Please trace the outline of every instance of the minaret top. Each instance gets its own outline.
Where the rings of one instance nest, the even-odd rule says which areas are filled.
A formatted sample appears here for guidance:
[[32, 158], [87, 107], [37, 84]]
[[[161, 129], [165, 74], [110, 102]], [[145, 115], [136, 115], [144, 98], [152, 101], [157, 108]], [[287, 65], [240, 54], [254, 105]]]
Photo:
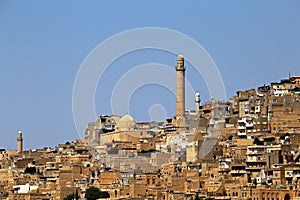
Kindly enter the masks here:
[[179, 54], [178, 57], [178, 61], [184, 61], [184, 59], [183, 55]]
[[18, 137], [22, 138], [22, 131], [18, 131]]
[[200, 93], [197, 91], [195, 95], [195, 101], [196, 103], [200, 102]]
[[184, 59], [183, 55], [179, 54], [178, 56], [176, 70], [179, 71], [185, 71], [184, 64]]

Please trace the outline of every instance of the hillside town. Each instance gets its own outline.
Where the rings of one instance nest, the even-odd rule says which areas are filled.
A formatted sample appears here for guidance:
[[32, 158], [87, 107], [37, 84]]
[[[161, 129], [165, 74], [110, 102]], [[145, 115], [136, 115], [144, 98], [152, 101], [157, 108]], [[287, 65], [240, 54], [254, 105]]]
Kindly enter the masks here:
[[228, 101], [212, 99], [209, 103], [201, 103], [201, 96], [199, 92], [195, 92], [195, 110], [185, 110], [185, 73], [189, 73], [184, 64], [184, 57], [180, 54], [177, 59], [176, 72], [176, 116], [161, 122], [136, 122], [131, 115], [100, 115], [96, 121], [88, 124], [83, 138], [53, 147], [27, 150], [23, 149], [23, 139], [27, 134], [20, 131], [16, 134], [17, 142], [17, 150], [0, 149], [0, 199], [6, 199], [31, 200], [35, 199], [52, 200], [64, 199], [69, 195], [76, 194], [79, 199], [86, 199], [86, 192], [90, 187], [95, 187], [109, 195], [100, 199], [169, 200], [219, 199], [246, 200], [279, 200], [300, 199], [300, 76], [290, 76], [286, 79], [263, 85], [257, 88], [244, 91], [239, 91]]

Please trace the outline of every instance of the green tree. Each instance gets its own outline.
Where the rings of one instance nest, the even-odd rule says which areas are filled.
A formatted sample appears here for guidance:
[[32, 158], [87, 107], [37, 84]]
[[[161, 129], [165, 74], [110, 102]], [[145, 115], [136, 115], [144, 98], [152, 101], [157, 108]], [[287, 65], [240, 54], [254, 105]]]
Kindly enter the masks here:
[[76, 194], [72, 193], [74, 194], [70, 194], [66, 196], [63, 200], [75, 200], [73, 199], [79, 200], [79, 197], [77, 193]]
[[85, 198], [87, 198], [87, 200], [95, 200], [101, 198], [110, 198], [110, 197], [109, 193], [104, 191], [100, 191], [100, 189], [96, 187], [92, 187], [94, 186], [90, 187], [86, 190]]
[[36, 172], [36, 167], [26, 167], [25, 171], [24, 172], [24, 173], [35, 174]]
[[110, 194], [106, 191], [100, 191], [100, 198], [110, 198]]
[[260, 138], [255, 137], [255, 140], [254, 138], [253, 144], [260, 145], [264, 145], [264, 142], [259, 139]]
[[286, 136], [289, 136], [289, 133], [287, 133], [285, 134], [280, 136], [280, 139], [283, 140], [284, 140]]
[[194, 199], [195, 200], [200, 200], [200, 198], [197, 192]]
[[268, 138], [264, 138], [264, 142], [274, 142], [276, 139], [274, 137], [270, 137]]

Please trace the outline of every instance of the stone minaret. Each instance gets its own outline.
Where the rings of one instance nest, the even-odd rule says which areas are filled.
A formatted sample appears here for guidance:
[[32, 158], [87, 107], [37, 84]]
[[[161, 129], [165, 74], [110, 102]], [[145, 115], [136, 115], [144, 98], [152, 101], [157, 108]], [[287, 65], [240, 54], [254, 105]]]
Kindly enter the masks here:
[[22, 131], [18, 131], [18, 136], [17, 141], [18, 151], [19, 153], [23, 151], [23, 144]]
[[197, 91], [195, 95], [195, 101], [196, 113], [199, 114], [200, 112], [200, 101], [201, 101], [200, 97], [200, 93]]
[[184, 61], [184, 57], [181, 55], [179, 55], [177, 60], [176, 73], [176, 117], [184, 117], [185, 111], [185, 72]]

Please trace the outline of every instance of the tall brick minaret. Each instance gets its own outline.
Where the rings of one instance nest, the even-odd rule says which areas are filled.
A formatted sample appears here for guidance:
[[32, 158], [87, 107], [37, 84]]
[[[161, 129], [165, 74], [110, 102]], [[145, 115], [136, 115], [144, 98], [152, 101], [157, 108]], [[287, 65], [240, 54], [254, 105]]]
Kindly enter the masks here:
[[18, 151], [19, 153], [23, 151], [23, 142], [22, 131], [18, 131], [18, 136], [17, 141]]
[[184, 58], [182, 55], [178, 55], [176, 70], [176, 116], [177, 118], [184, 117], [185, 111], [185, 71], [184, 62]]
[[197, 91], [195, 95], [195, 105], [196, 109], [194, 110], [196, 110], [196, 114], [199, 115], [200, 111], [200, 104], [201, 100], [200, 97], [200, 93]]

